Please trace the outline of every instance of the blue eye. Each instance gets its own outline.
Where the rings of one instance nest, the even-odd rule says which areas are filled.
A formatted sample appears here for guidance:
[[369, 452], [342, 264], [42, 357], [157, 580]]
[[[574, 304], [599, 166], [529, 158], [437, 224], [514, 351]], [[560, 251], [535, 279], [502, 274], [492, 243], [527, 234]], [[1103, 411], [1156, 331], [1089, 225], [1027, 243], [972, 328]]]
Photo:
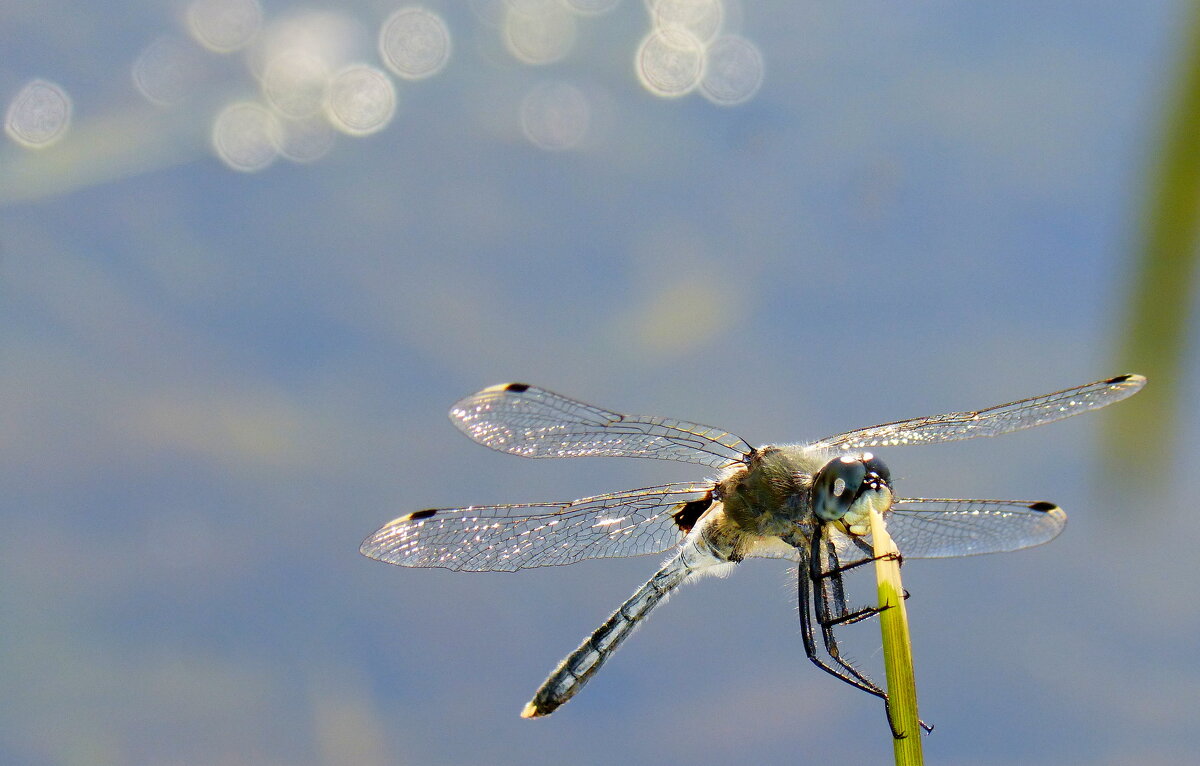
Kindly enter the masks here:
[[814, 513], [823, 520], [832, 521], [842, 518], [860, 494], [868, 472], [867, 466], [859, 459], [843, 456], [832, 460], [823, 467], [814, 478], [812, 493]]

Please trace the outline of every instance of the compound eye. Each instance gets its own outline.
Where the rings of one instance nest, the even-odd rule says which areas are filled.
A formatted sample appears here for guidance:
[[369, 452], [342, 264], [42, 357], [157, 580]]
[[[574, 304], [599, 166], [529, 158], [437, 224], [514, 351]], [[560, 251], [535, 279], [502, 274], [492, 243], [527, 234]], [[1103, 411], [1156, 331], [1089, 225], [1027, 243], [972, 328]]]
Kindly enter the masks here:
[[863, 462], [869, 475], [874, 474], [880, 478], [886, 485], [891, 486], [891, 476], [890, 471], [884, 463], [870, 453], [864, 453]]
[[827, 521], [833, 521], [842, 518], [857, 498], [867, 474], [867, 469], [861, 460], [847, 456], [843, 456], [832, 460], [823, 467], [814, 478], [813, 491], [813, 509], [818, 517]]

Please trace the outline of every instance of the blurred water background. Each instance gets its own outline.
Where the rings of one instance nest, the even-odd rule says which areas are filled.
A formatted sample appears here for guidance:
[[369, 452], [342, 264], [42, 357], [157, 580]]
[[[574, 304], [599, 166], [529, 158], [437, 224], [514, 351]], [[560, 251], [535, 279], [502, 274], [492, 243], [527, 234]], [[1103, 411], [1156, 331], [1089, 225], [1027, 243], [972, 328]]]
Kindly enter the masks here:
[[[1200, 661], [1196, 658], [1197, 361], [1191, 346], [1195, 195], [1194, 2], [867, 3], [646, 0], [478, 0], [407, 5], [378, 0], [312, 5], [250, 0], [84, 3], [7, 0], [0, 25], [0, 360], [0, 763], [19, 766], [309, 764], [881, 763], [891, 750], [880, 704], [818, 671], [802, 655], [792, 573], [783, 561], [749, 561], [729, 578], [691, 585], [656, 614], [575, 701], [545, 721], [517, 717], [543, 675], [656, 567], [653, 557], [518, 573], [474, 575], [386, 567], [357, 555], [360, 538], [396, 515], [424, 507], [556, 499], [699, 477], [693, 467], [649, 461], [524, 461], [470, 444], [444, 417], [454, 400], [492, 383], [521, 379], [614, 409], [708, 422], [758, 443], [802, 440], [880, 421], [995, 404], [1129, 371], [1152, 376], [1144, 396], [1158, 411], [1112, 425], [1096, 414], [994, 440], [884, 452], [903, 495], [1051, 499], [1071, 514], [1066, 534], [1048, 546], [1008, 555], [905, 565], [922, 715], [938, 727], [925, 746], [931, 764], [1192, 764]], [[860, 661], [879, 665], [874, 627], [861, 628]]]

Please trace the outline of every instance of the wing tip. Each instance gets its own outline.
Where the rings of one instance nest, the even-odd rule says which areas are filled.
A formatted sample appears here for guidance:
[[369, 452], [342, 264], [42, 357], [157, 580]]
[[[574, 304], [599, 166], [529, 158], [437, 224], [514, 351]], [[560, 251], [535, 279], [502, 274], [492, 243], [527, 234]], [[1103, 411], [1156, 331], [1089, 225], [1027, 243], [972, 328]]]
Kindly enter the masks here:
[[360, 544], [359, 549], [359, 553], [364, 556], [371, 559], [388, 563], [383, 557], [383, 553], [380, 550], [381, 536], [392, 524], [388, 524], [367, 536]]
[[1044, 514], [1046, 518], [1053, 520], [1055, 532], [1045, 541], [1055, 538], [1064, 529], [1067, 521], [1067, 514], [1063, 509], [1054, 503], [1043, 501], [1029, 503], [1027, 507], [1031, 510]]
[[358, 551], [363, 556], [375, 560], [380, 560], [375, 552], [375, 541], [378, 533], [372, 533], [361, 542]]
[[490, 400], [508, 393], [520, 394], [536, 388], [530, 384], [517, 382], [510, 382], [489, 386], [456, 402], [448, 412], [449, 417], [459, 429], [474, 439], [471, 429], [471, 422], [479, 416], [480, 412]]
[[369, 558], [387, 563], [395, 563], [383, 557], [383, 553], [378, 549], [389, 531], [407, 522], [418, 521], [429, 518], [438, 513], [440, 509], [424, 509], [400, 516], [385, 524], [369, 535], [363, 540], [359, 547], [360, 554]]
[[1146, 384], [1147, 380], [1145, 376], [1134, 373], [1128, 373], [1111, 378], [1105, 381], [1106, 384], [1116, 386], [1132, 389], [1131, 393], [1140, 389]]
[[516, 382], [509, 382], [490, 386], [481, 390], [475, 396], [494, 393], [523, 393], [532, 387], [531, 384]]

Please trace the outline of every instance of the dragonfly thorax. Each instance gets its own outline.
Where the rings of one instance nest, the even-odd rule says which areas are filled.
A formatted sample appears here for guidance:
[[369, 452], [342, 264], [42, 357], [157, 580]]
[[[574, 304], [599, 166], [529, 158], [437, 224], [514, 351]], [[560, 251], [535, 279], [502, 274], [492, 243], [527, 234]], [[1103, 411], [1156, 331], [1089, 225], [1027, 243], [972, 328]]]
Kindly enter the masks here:
[[724, 477], [718, 484], [718, 493], [723, 503], [725, 516], [746, 534], [765, 536], [784, 536], [798, 525], [811, 530], [816, 524], [811, 503], [814, 474], [827, 462], [827, 455], [816, 453], [803, 445], [767, 445], [757, 449], [745, 466], [741, 466]]
[[853, 534], [866, 535], [870, 508], [874, 507], [885, 512], [893, 500], [890, 470], [870, 452], [833, 454], [801, 445], [770, 445], [758, 449], [747, 465], [726, 476], [719, 484], [718, 492], [725, 509], [725, 515], [743, 531], [751, 534], [785, 536], [785, 531], [797, 526], [810, 531], [824, 522], [840, 522]]

